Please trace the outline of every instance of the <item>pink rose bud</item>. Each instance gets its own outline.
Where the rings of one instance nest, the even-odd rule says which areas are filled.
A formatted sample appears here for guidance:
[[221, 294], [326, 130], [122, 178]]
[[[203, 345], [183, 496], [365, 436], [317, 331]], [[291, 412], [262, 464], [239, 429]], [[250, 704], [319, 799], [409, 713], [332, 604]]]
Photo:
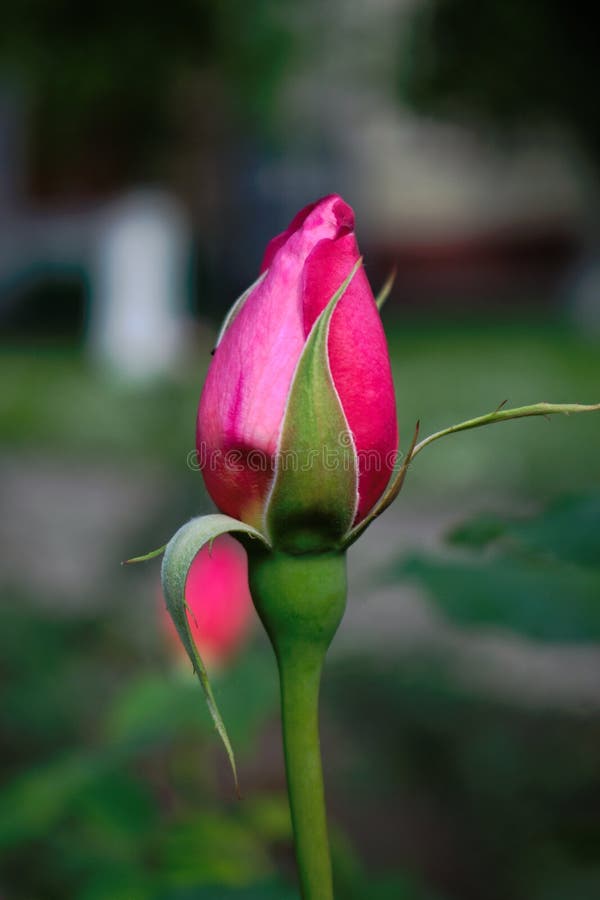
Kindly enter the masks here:
[[387, 346], [376, 303], [364, 271], [354, 232], [354, 212], [338, 195], [328, 196], [302, 210], [285, 231], [268, 243], [259, 278], [237, 302], [224, 322], [200, 401], [197, 425], [197, 450], [206, 486], [219, 510], [260, 530], [275, 548], [290, 552], [324, 551], [340, 547], [346, 534], [363, 520], [384, 492], [394, 465], [398, 443], [394, 392]]
[[[238, 542], [227, 534], [216, 538], [210, 550], [208, 544], [195, 556], [186, 579], [185, 590], [185, 599], [188, 610], [187, 614], [193, 640], [205, 664], [209, 667], [219, 667], [232, 658], [239, 650], [248, 636], [254, 615], [254, 610], [249, 590], [246, 553]], [[171, 646], [185, 657], [186, 653], [174, 625], [161, 597], [161, 611], [165, 632]]]

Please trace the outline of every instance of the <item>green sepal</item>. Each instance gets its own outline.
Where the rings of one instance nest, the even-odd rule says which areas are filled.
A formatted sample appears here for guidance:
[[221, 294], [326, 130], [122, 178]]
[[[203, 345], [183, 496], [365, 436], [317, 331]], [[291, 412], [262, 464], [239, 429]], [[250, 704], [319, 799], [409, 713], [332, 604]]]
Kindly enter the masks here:
[[396, 278], [397, 270], [395, 267], [390, 273], [375, 300], [378, 309], [381, 310], [384, 304], [388, 298]]
[[290, 388], [278, 451], [277, 467], [265, 514], [268, 535], [274, 547], [289, 553], [322, 552], [339, 547], [353, 520], [357, 501], [357, 456], [346, 418], [334, 385], [329, 364], [327, 344], [331, 318], [336, 307], [361, 264], [360, 259], [316, 320], [301, 354]]
[[163, 545], [155, 550], [149, 552], [143, 555], [133, 557], [123, 561], [121, 565], [126, 565], [135, 564], [148, 561], [161, 555], [165, 550], [167, 545]]
[[186, 611], [188, 610], [185, 598], [185, 587], [189, 570], [196, 555], [207, 544], [211, 546], [216, 537], [225, 533], [238, 532], [261, 541], [268, 547], [263, 535], [252, 527], [231, 517], [220, 514], [213, 514], [193, 519], [180, 528], [167, 545], [162, 564], [161, 575], [163, 590], [168, 610], [204, 692], [208, 707], [216, 728], [224, 744], [231, 766], [237, 791], [238, 785], [236, 765], [232, 747], [224, 724], [215, 701], [205, 667], [193, 639]]
[[403, 486], [409, 466], [414, 456], [414, 451], [419, 434], [420, 422], [417, 421], [412, 441], [408, 451], [404, 456], [399, 453], [391, 476], [385, 491], [373, 508], [365, 518], [349, 532], [344, 541], [343, 548], [347, 549], [356, 541], [375, 519], [383, 513], [397, 497]]

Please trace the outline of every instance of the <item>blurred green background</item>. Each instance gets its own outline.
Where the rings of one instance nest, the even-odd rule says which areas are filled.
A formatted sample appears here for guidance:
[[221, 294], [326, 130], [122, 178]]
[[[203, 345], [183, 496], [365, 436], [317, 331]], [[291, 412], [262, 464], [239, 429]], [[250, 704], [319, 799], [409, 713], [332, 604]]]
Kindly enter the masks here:
[[[260, 632], [228, 667], [215, 674], [215, 692], [239, 759], [242, 801], [236, 799], [223, 753], [191, 673], [172, 660], [158, 613], [158, 561], [123, 570], [120, 560], [161, 545], [185, 518], [211, 509], [193, 459], [195, 410], [219, 320], [240, 291], [254, 279], [264, 245], [308, 201], [337, 190], [356, 208], [358, 235], [375, 291], [395, 265], [398, 277], [383, 314], [393, 364], [403, 447], [419, 417], [423, 435], [479, 413], [541, 400], [588, 403], [600, 400], [600, 259], [598, 249], [598, 57], [586, 19], [565, 3], [416, 0], [316, 3], [177, 0], [168, 5], [5, 2], [0, 40], [0, 462], [0, 680], [0, 897], [4, 900], [279, 900], [297, 898], [279, 733], [275, 666]], [[352, 550], [349, 610], [332, 650], [323, 685], [323, 750], [332, 825], [335, 876], [339, 900], [590, 900], [600, 895], [600, 419], [585, 416], [513, 422], [448, 438], [418, 456], [399, 501]]]

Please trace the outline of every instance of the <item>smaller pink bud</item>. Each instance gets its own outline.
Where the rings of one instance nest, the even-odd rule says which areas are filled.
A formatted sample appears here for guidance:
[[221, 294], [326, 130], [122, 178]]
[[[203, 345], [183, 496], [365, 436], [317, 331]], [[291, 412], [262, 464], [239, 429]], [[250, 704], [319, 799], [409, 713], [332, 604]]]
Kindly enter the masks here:
[[[248, 584], [247, 558], [244, 550], [236, 540], [227, 534], [216, 538], [210, 550], [207, 544], [194, 558], [186, 580], [185, 597], [189, 610], [188, 617], [193, 640], [203, 661], [208, 668], [219, 668], [237, 654], [248, 637], [254, 616], [254, 611]], [[181, 656], [187, 659], [187, 655], [168, 612], [161, 593], [161, 624], [170, 646]]]

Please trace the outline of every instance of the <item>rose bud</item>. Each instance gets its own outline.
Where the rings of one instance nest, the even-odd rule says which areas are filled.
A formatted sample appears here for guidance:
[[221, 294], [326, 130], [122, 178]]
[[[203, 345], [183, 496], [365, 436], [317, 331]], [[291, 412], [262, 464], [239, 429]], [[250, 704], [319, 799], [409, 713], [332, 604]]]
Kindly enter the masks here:
[[[245, 551], [235, 539], [227, 535], [217, 537], [211, 547], [207, 545], [198, 552], [191, 565], [185, 584], [185, 599], [188, 610], [187, 616], [194, 642], [205, 664], [210, 668], [218, 668], [231, 659], [241, 648], [249, 633], [254, 616], [254, 611], [248, 585], [247, 560]], [[187, 658], [185, 649], [181, 641], [161, 595], [161, 623], [170, 647], [180, 656]]]
[[259, 278], [233, 306], [220, 333], [200, 401], [197, 423], [197, 450], [207, 489], [220, 511], [259, 530], [274, 548], [290, 552], [319, 552], [341, 547], [349, 532], [363, 521], [386, 489], [394, 465], [398, 443], [394, 391], [386, 342], [377, 306], [364, 271], [354, 232], [354, 212], [338, 195], [328, 196], [302, 210], [285, 231], [268, 243]]

